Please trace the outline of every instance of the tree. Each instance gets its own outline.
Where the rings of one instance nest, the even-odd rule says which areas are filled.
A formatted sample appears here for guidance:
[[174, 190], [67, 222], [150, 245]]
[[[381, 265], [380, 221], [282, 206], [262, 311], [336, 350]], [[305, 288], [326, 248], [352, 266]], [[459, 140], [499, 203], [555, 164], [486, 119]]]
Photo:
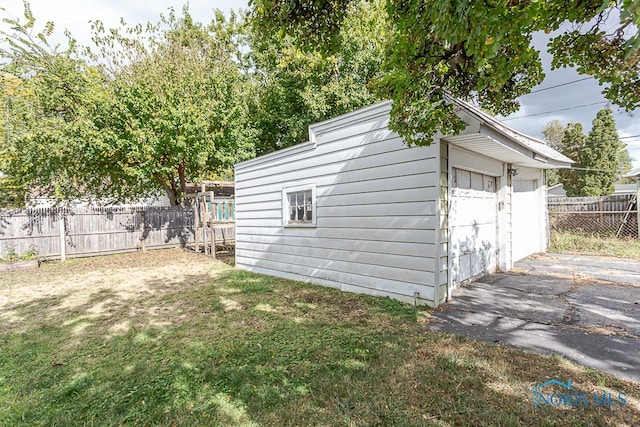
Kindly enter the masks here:
[[99, 21], [94, 22], [94, 50], [86, 49], [80, 54], [72, 38], [67, 49], [60, 52], [46, 41], [53, 29], [53, 23], [47, 23], [44, 30], [33, 36], [34, 19], [26, 4], [26, 23], [8, 19], [9, 29], [1, 32], [11, 48], [3, 52], [3, 69], [23, 78], [26, 91], [14, 100], [10, 116], [12, 131], [9, 145], [18, 154], [11, 163], [12, 176], [19, 176], [22, 182], [47, 188], [66, 199], [86, 195], [116, 201], [124, 201], [164, 191], [173, 205], [182, 203], [186, 183], [226, 170], [237, 161], [251, 157], [253, 153], [253, 132], [247, 127], [246, 78], [239, 68], [238, 19], [235, 15], [227, 21], [219, 11], [208, 26], [194, 22], [185, 7], [181, 19], [172, 11], [157, 24], [139, 25], [106, 31]]
[[614, 118], [611, 109], [602, 109], [597, 114], [592, 123], [592, 129], [580, 151], [580, 166], [588, 169], [588, 173], [579, 174], [580, 195], [589, 196], [595, 196], [612, 194], [614, 190], [613, 185], [620, 173], [621, 153], [624, 148], [618, 137]]
[[565, 128], [562, 123], [558, 120], [552, 120], [545, 125], [541, 132], [542, 137], [549, 146], [555, 150], [559, 151], [563, 151], [563, 143], [565, 131]]
[[369, 2], [362, 1], [348, 13], [340, 30], [340, 43], [334, 51], [329, 53], [321, 50], [302, 50], [294, 36], [275, 33], [265, 36], [263, 32], [253, 32], [251, 39], [251, 50], [257, 95], [252, 105], [251, 117], [258, 132], [258, 152], [263, 153], [290, 146], [306, 140], [308, 125], [342, 114], [372, 103], [379, 100], [370, 87], [373, 80], [379, 77], [385, 53], [385, 43], [390, 33], [382, 1]]
[[[545, 125], [541, 132], [543, 138], [550, 147], [558, 151], [562, 152], [563, 148], [564, 127], [560, 121], [556, 120], [552, 120]], [[560, 178], [558, 170], [554, 169], [550, 169], [546, 171], [547, 186], [552, 186], [560, 183]]]
[[118, 32], [105, 32], [101, 25], [97, 24], [94, 40], [100, 49], [96, 59], [116, 65], [109, 88], [113, 93], [93, 113], [98, 128], [109, 129], [96, 146], [92, 145], [87, 149], [108, 155], [102, 169], [105, 174], [111, 174], [116, 164], [120, 182], [140, 195], [158, 188], [164, 189], [172, 204], [181, 204], [187, 182], [198, 181], [213, 173], [220, 173], [229, 168], [236, 162], [253, 156], [254, 133], [248, 125], [247, 92], [247, 78], [239, 69], [240, 49], [238, 39], [241, 24], [234, 14], [228, 21], [220, 11], [207, 27], [193, 21], [185, 6], [182, 19], [178, 19], [172, 11], [157, 26], [149, 25], [144, 29], [138, 26]]
[[41, 30], [36, 29], [34, 16], [25, 3], [24, 23], [12, 18], [4, 19], [7, 28], [0, 28], [2, 39], [0, 54], [2, 61], [0, 71], [4, 77], [3, 103], [6, 107], [5, 134], [3, 149], [3, 172], [7, 174], [5, 183], [17, 191], [24, 188], [55, 189], [70, 193], [93, 174], [83, 166], [77, 143], [88, 135], [87, 121], [83, 119], [84, 106], [89, 104], [99, 80], [98, 74], [91, 72], [84, 62], [76, 58], [77, 51], [75, 43], [70, 39], [67, 48], [62, 49], [47, 42], [53, 31], [53, 23], [47, 22]]
[[[465, 99], [474, 99], [483, 108], [495, 114], [510, 114], [519, 108], [517, 97], [527, 93], [544, 79], [539, 52], [531, 46], [533, 32], [540, 31], [550, 32], [560, 29], [561, 24], [568, 23], [570, 28], [552, 39], [549, 45], [554, 67], [576, 66], [579, 72], [591, 75], [607, 86], [603, 93], [609, 100], [627, 110], [633, 110], [640, 101], [640, 88], [637, 84], [640, 72], [640, 36], [638, 29], [640, 10], [634, 0], [612, 2], [600, 0], [506, 1], [496, 2], [439, 0], [435, 2], [416, 0], [386, 0], [386, 9], [394, 30], [388, 46], [389, 54], [385, 62], [385, 75], [377, 87], [380, 96], [394, 100], [390, 127], [401, 134], [409, 144], [428, 145], [437, 130], [445, 134], [459, 132], [464, 126], [448, 99], [449, 95]], [[349, 12], [357, 4], [358, 0], [252, 0], [252, 17], [256, 26], [263, 32], [278, 31], [294, 35], [304, 48], [320, 43], [330, 51], [340, 44], [340, 30]]]
[[[578, 166], [582, 166], [581, 161], [581, 153], [584, 147], [586, 138], [583, 132], [583, 126], [579, 123], [569, 123], [565, 129], [562, 144], [562, 154], [577, 162]], [[560, 181], [569, 197], [573, 197], [582, 195], [582, 176], [586, 174], [586, 171], [574, 169], [560, 169], [558, 172]]]
[[10, 164], [15, 157], [15, 153], [12, 152], [9, 144], [11, 129], [9, 122], [12, 98], [20, 91], [21, 81], [19, 78], [8, 73], [2, 73], [0, 76], [0, 90], [2, 94], [0, 105], [0, 208], [14, 208], [23, 207], [26, 190], [25, 186], [20, 183], [16, 178], [8, 174], [10, 168]]

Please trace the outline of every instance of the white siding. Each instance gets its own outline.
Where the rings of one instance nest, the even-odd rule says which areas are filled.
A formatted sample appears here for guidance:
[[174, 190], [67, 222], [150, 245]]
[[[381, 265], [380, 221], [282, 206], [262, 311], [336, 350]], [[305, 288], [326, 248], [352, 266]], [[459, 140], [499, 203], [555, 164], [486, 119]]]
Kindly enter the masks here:
[[[312, 142], [236, 165], [236, 265], [241, 268], [271, 275], [309, 281], [346, 290], [376, 295], [386, 295], [412, 303], [415, 291], [419, 293], [419, 303], [434, 305], [437, 299], [434, 286], [441, 268], [436, 249], [440, 227], [437, 219], [439, 148], [436, 144], [426, 148], [407, 148], [401, 139], [387, 129], [389, 104], [384, 103], [312, 126], [310, 130]], [[282, 224], [282, 189], [302, 185], [316, 185], [317, 224], [315, 228], [285, 228]]]

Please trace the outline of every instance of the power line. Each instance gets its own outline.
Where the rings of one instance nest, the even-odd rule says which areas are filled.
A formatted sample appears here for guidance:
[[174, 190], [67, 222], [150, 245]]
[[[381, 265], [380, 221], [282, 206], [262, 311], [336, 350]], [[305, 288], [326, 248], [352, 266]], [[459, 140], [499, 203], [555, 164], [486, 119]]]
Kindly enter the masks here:
[[506, 118], [501, 120], [501, 122], [525, 118], [550, 114], [558, 112], [567, 111], [587, 107], [602, 104], [608, 103], [610, 101], [603, 101], [587, 104], [571, 107], [560, 109], [539, 113], [532, 114], [516, 117]]
[[573, 167], [572, 167], [568, 170], [587, 171], [607, 172], [609, 172], [613, 173], [614, 172], [619, 173], [619, 171], [617, 170], [615, 170], [599, 169], [593, 168]]
[[594, 78], [590, 76], [585, 78], [584, 78], [573, 81], [563, 83], [543, 88], [535, 90], [532, 91], [527, 94], [520, 96], [526, 96], [532, 94], [549, 90], [565, 86], [584, 81], [589, 80]]

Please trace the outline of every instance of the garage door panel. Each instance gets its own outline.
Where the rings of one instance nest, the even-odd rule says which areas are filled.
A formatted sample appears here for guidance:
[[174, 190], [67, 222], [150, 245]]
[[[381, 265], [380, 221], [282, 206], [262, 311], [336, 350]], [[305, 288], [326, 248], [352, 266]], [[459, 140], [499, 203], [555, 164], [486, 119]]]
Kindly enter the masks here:
[[455, 168], [453, 169], [454, 183], [451, 192], [451, 213], [450, 217], [451, 233], [453, 282], [458, 283], [494, 269], [496, 264], [496, 240], [497, 236], [496, 221], [496, 181], [494, 177]]
[[476, 276], [490, 270], [493, 264], [495, 264], [495, 260], [490, 251], [480, 251], [472, 254], [471, 257], [472, 262], [471, 265], [471, 275]]
[[472, 172], [471, 175], [471, 189], [475, 190], [484, 191], [484, 182], [483, 175], [478, 173]]
[[[461, 253], [465, 253], [474, 251], [490, 249], [494, 247], [495, 241], [494, 230], [491, 230], [491, 227], [478, 225], [468, 226], [456, 227], [453, 232], [454, 236], [456, 236], [456, 241], [458, 249]], [[486, 224], [490, 226], [492, 224]]]
[[471, 189], [471, 172], [460, 169], [455, 169], [453, 174], [454, 182], [452, 183], [452, 187], [462, 189]]
[[471, 254], [464, 254], [459, 257], [458, 273], [458, 277], [463, 277], [468, 278], [473, 276], [472, 271], [472, 258]]

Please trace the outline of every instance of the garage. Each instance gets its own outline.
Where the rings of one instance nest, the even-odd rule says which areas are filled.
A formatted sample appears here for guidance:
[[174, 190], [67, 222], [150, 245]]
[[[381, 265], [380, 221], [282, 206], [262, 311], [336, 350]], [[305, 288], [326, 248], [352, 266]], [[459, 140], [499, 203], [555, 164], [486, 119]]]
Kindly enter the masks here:
[[487, 272], [495, 271], [497, 263], [496, 251], [497, 245], [496, 177], [454, 167], [452, 173], [450, 223], [451, 235], [450, 239], [452, 259], [452, 282], [454, 286]]
[[512, 258], [514, 262], [524, 258], [530, 254], [544, 251], [546, 235], [545, 212], [541, 207], [541, 196], [540, 179], [519, 178], [519, 177], [513, 180], [512, 185]]

